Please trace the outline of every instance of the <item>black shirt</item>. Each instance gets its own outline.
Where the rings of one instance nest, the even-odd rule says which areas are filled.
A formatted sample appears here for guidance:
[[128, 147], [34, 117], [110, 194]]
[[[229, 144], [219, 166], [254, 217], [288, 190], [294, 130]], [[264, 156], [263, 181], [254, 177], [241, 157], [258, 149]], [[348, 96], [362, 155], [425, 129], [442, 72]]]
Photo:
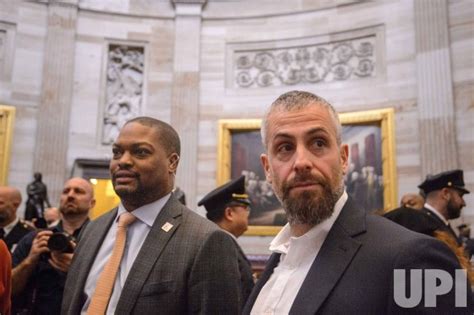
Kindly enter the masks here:
[[[17, 314], [22, 312], [22, 310], [28, 310], [25, 314], [60, 314], [63, 292], [67, 274], [56, 269], [51, 266], [48, 261], [50, 257], [49, 254], [42, 254], [34, 270], [31, 275], [23, 292], [19, 293], [12, 301], [12, 314]], [[26, 235], [18, 244], [12, 255], [12, 264], [14, 268], [20, 264], [28, 255], [32, 246], [33, 241], [38, 231], [34, 231]], [[65, 232], [61, 222], [57, 225], [49, 229], [54, 232]], [[90, 221], [88, 219], [80, 228], [74, 231], [73, 237], [77, 238], [82, 228]]]

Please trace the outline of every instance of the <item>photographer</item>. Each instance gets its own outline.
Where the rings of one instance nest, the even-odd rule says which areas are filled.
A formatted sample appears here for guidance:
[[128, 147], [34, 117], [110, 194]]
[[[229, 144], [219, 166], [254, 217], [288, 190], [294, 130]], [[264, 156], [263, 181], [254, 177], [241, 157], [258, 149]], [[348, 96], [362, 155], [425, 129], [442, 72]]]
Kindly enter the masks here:
[[[87, 224], [89, 211], [95, 204], [92, 185], [86, 180], [81, 178], [72, 178], [66, 182], [60, 197], [60, 211], [62, 218], [59, 224], [49, 229], [30, 233], [21, 240], [12, 256], [13, 267], [12, 276], [13, 314], [59, 314], [66, 276], [73, 256], [72, 252], [75, 246], [75, 240], [83, 227]], [[62, 250], [56, 246], [66, 235], [66, 246], [70, 248]]]

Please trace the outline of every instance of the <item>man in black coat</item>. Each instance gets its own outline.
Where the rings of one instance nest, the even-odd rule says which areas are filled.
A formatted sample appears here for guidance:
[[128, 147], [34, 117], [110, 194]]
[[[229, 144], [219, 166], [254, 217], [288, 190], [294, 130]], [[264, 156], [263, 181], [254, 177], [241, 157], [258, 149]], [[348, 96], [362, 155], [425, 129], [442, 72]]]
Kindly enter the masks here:
[[223, 185], [208, 193], [198, 204], [198, 206], [204, 205], [207, 212], [207, 218], [215, 223], [222, 229], [232, 236], [238, 255], [238, 262], [241, 279], [242, 301], [242, 306], [244, 305], [254, 286], [251, 265], [241, 248], [237, 242], [237, 238], [243, 234], [247, 230], [248, 226], [249, 208], [250, 202], [246, 193], [245, 184], [245, 176], [242, 176]]
[[447, 232], [452, 235], [459, 245], [461, 245], [461, 240], [454, 231], [449, 223], [449, 220], [458, 218], [460, 216], [462, 208], [466, 206], [463, 195], [471, 193], [464, 187], [463, 170], [451, 170], [433, 175], [428, 175], [423, 183], [418, 186], [425, 194], [426, 201], [422, 210], [425, 213], [433, 219], [433, 221], [437, 223], [439, 229]]
[[[410, 231], [382, 217], [369, 214], [352, 200], [346, 193], [343, 180], [348, 164], [348, 145], [342, 143], [342, 128], [336, 111], [326, 100], [309, 92], [293, 91], [281, 95], [271, 106], [264, 117], [261, 130], [265, 151], [261, 159], [266, 176], [287, 214], [288, 222], [271, 243], [270, 249], [273, 253], [262, 275], [250, 296], [244, 309], [244, 314], [424, 314], [472, 314], [472, 295], [469, 284], [455, 256], [446, 245], [433, 238]], [[443, 276], [444, 291], [440, 295], [434, 276]], [[456, 288], [452, 285], [459, 273], [465, 278], [456, 280]]]
[[21, 203], [22, 199], [20, 191], [16, 188], [4, 186], [0, 186], [0, 239], [4, 240], [10, 252], [13, 252], [18, 242], [28, 233], [34, 229], [18, 218], [16, 213], [18, 208]]

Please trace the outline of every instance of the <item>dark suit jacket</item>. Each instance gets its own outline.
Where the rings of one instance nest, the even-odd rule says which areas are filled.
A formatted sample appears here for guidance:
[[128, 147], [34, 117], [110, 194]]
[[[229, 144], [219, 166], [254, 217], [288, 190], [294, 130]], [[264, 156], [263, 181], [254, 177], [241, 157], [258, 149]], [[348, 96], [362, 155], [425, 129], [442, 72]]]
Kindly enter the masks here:
[[251, 265], [249, 261], [244, 253], [238, 243], [234, 239], [234, 244], [235, 244], [238, 256], [238, 263], [240, 274], [241, 287], [242, 297], [242, 309], [245, 303], [249, 296], [254, 286], [254, 282], [252, 272]]
[[[413, 232], [379, 216], [369, 215], [357, 208], [349, 198], [323, 244], [304, 281], [290, 309], [290, 314], [398, 314], [431, 312], [437, 314], [469, 313], [467, 309], [454, 309], [454, 289], [446, 295], [437, 297], [437, 308], [423, 309], [424, 298], [418, 307], [407, 309], [401, 308], [394, 302], [394, 269], [422, 269], [429, 268], [446, 270], [454, 277], [455, 269], [460, 269], [456, 257], [444, 244], [433, 238]], [[244, 314], [249, 314], [261, 289], [270, 277], [281, 256], [273, 253], [262, 276], [256, 285], [244, 309]], [[470, 286], [468, 286], [468, 307], [472, 315], [472, 306]]]
[[[240, 279], [236, 254], [232, 238], [211, 222], [188, 209], [171, 196], [156, 219], [135, 260], [124, 285], [116, 310], [116, 314], [212, 314], [235, 314], [239, 312], [241, 300], [239, 286]], [[79, 314], [85, 301], [84, 286], [92, 265], [102, 242], [117, 213], [117, 208], [89, 224], [82, 235], [69, 271], [63, 298], [62, 314]], [[167, 232], [161, 228], [167, 221], [174, 226]]]
[[432, 220], [437, 225], [439, 230], [446, 232], [453, 236], [454, 240], [455, 239], [459, 246], [463, 243], [461, 241], [459, 238], [451, 227], [445, 224], [445, 222], [440, 219], [436, 214], [429, 209], [425, 208], [422, 208], [421, 211], [428, 215]]

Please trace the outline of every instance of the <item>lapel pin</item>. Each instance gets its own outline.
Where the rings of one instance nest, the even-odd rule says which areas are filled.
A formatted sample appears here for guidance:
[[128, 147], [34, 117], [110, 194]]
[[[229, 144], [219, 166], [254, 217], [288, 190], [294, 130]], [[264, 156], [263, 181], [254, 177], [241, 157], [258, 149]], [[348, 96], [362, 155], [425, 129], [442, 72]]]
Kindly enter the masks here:
[[167, 232], [171, 231], [169, 230], [174, 226], [171, 223], [167, 222], [160, 228], [164, 231]]

